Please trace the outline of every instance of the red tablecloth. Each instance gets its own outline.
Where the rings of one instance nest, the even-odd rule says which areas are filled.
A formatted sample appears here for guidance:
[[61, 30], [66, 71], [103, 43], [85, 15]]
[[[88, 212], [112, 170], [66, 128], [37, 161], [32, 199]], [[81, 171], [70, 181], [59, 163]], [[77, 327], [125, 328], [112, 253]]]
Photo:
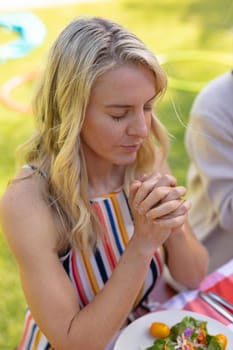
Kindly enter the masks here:
[[[219, 321], [224, 324], [228, 327], [233, 331], [233, 324], [222, 316], [210, 306], [197, 296], [200, 290], [206, 292], [213, 291], [219, 294], [228, 300], [233, 304], [233, 259], [214, 272], [209, 275], [204, 279], [200, 285], [199, 289], [193, 290], [188, 290], [181, 292], [170, 299], [166, 302], [156, 307], [153, 311], [159, 311], [169, 309], [184, 310], [188, 310], [203, 314], [213, 318]], [[109, 345], [105, 350], [112, 350], [115, 342], [121, 331], [119, 331]]]
[[226, 299], [233, 303], [233, 259], [227, 263], [214, 272], [209, 275], [204, 279], [200, 285], [199, 289], [195, 290], [189, 290], [181, 292], [173, 297], [163, 304], [159, 306], [156, 310], [171, 309], [181, 309], [193, 311], [202, 314], [206, 315], [215, 319], [219, 321], [227, 326], [233, 330], [233, 323], [232, 323], [222, 316], [198, 296], [199, 290], [206, 292], [213, 291], [219, 294]]

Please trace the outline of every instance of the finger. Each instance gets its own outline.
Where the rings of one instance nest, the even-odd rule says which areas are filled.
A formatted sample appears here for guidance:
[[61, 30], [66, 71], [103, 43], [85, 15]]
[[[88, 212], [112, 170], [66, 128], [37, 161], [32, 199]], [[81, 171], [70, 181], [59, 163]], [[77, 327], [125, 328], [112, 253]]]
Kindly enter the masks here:
[[149, 210], [156, 206], [159, 203], [164, 203], [172, 200], [181, 199], [182, 196], [186, 193], [186, 189], [182, 186], [173, 188], [169, 187], [155, 187], [148, 195], [140, 204], [138, 207], [138, 210], [140, 214], [144, 214]]
[[169, 192], [167, 196], [164, 199], [163, 197], [163, 202], [164, 202], [176, 199], [183, 197], [186, 193], [186, 188], [182, 186], [178, 186], [173, 188], [169, 191]]
[[150, 177], [146, 174], [143, 174], [139, 179], [140, 182], [143, 182], [149, 178]]
[[137, 190], [141, 185], [141, 181], [137, 180], [136, 180], [131, 184], [130, 188], [130, 192], [131, 192], [135, 193]]
[[186, 222], [187, 218], [187, 214], [185, 215], [183, 215], [171, 218], [164, 219], [158, 219], [154, 221], [154, 226], [159, 228], [163, 227], [164, 228], [169, 228], [173, 230], [177, 228], [179, 228]]
[[167, 187], [163, 186], [164, 187], [154, 187], [152, 191], [146, 196], [144, 200], [142, 200], [140, 204], [138, 206], [138, 210], [140, 214], [144, 214], [157, 205], [164, 199], [166, 198], [171, 190], [171, 187]]
[[133, 204], [134, 202], [135, 195], [138, 189], [141, 185], [141, 182], [138, 180], [136, 180], [131, 184], [130, 189], [129, 197], [128, 199], [132, 210], [135, 205]]
[[170, 174], [166, 174], [162, 175], [159, 173], [157, 173], [150, 176], [145, 177], [143, 180], [139, 179], [143, 182], [146, 180], [153, 180], [156, 176], [157, 182], [156, 180], [157, 186], [172, 186], [172, 187], [176, 185], [177, 181], [175, 177], [174, 176]]
[[182, 200], [174, 200], [163, 203], [162, 203], [151, 209], [145, 214], [148, 219], [153, 220], [160, 218], [168, 218], [177, 216], [182, 215], [187, 212], [186, 206], [180, 201]]
[[173, 175], [169, 174], [165, 174], [160, 177], [159, 181], [157, 181], [156, 185], [157, 187], [162, 186], [169, 186], [173, 187], [176, 186], [177, 182], [176, 178]]
[[[170, 219], [172, 218], [186, 215], [189, 210], [191, 207], [191, 202], [189, 201], [182, 201], [177, 207], [177, 208], [169, 213], [165, 214], [166, 215], [157, 216], [157, 219], [161, 219], [165, 220]], [[152, 213], [152, 209], [150, 212], [150, 216], [149, 217], [149, 213], [145, 216], [151, 219], [156, 220], [156, 215], [158, 215], [158, 212], [156, 212]], [[172, 201], [177, 203], [179, 201]], [[163, 207], [164, 211], [165, 213], [165, 209]], [[175, 204], [174, 202], [174, 206], [175, 208]], [[169, 207], [172, 208], [172, 206]], [[169, 201], [168, 203], [170, 203]], [[166, 209], [168, 209], [167, 207]], [[154, 208], [153, 210], [155, 210]], [[160, 212], [162, 212], [161, 210]], [[154, 215], [154, 219], [153, 217]]]
[[135, 205], [137, 208], [140, 204], [153, 189], [155, 186], [157, 182], [161, 177], [161, 175], [159, 174], [157, 174], [152, 177], [150, 177], [142, 182], [135, 196]]
[[191, 202], [189, 200], [185, 200], [181, 202], [180, 206], [178, 206], [176, 210], [173, 212], [163, 217], [164, 218], [166, 219], [169, 218], [176, 216], [180, 216], [185, 215], [187, 214], [191, 207]]

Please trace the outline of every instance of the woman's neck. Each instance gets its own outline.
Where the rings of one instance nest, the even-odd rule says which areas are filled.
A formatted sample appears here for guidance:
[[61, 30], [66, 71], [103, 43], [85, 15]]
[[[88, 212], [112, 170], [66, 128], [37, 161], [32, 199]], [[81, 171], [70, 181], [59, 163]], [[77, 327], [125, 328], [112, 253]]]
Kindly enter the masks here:
[[109, 167], [102, 168], [98, 166], [91, 170], [90, 167], [87, 167], [88, 179], [89, 198], [93, 198], [96, 197], [112, 192], [117, 191], [122, 188], [123, 183], [124, 181], [125, 167], [121, 166], [111, 165], [113, 166]]

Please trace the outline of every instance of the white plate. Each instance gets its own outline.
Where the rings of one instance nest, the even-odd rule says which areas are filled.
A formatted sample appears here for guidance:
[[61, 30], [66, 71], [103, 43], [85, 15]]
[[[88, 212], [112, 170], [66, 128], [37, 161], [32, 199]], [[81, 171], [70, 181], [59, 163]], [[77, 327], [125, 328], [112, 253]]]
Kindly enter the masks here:
[[182, 310], [167, 310], [165, 311], [161, 311], [150, 313], [146, 315], [139, 318], [133, 322], [123, 330], [116, 342], [113, 350], [143, 350], [150, 346], [152, 346], [155, 339], [149, 333], [149, 329], [152, 322], [161, 322], [165, 323], [169, 326], [172, 326], [177, 323], [181, 321], [185, 316], [189, 316], [199, 320], [207, 321], [207, 329], [209, 334], [213, 335], [221, 333], [227, 336], [228, 342], [226, 350], [233, 350], [233, 332], [221, 323], [209, 317], [194, 312]]

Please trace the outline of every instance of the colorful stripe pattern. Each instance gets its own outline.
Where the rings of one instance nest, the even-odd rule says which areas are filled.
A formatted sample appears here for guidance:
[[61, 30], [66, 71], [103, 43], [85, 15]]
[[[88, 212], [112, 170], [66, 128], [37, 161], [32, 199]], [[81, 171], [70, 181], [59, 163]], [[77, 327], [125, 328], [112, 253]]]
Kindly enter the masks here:
[[18, 350], [54, 350], [48, 342], [46, 338], [40, 330], [39, 328], [32, 317], [29, 309], [27, 309], [25, 317], [24, 329], [20, 344], [18, 348]]
[[[98, 241], [96, 249], [88, 257], [78, 251], [71, 249], [65, 256], [61, 258], [61, 262], [70, 278], [77, 293], [77, 297], [81, 308], [88, 304], [93, 298], [102, 288], [111, 275], [115, 267], [130, 239], [133, 233], [133, 222], [129, 206], [124, 191], [111, 193], [104, 197], [94, 199], [91, 203], [103, 227], [103, 231], [101, 236]], [[45, 350], [52, 349], [39, 329], [28, 310], [26, 314], [24, 331], [20, 345], [18, 350]], [[138, 296], [134, 306], [136, 306], [146, 299], [162, 272], [163, 262], [163, 255], [159, 248], [155, 253], [143, 287]]]

